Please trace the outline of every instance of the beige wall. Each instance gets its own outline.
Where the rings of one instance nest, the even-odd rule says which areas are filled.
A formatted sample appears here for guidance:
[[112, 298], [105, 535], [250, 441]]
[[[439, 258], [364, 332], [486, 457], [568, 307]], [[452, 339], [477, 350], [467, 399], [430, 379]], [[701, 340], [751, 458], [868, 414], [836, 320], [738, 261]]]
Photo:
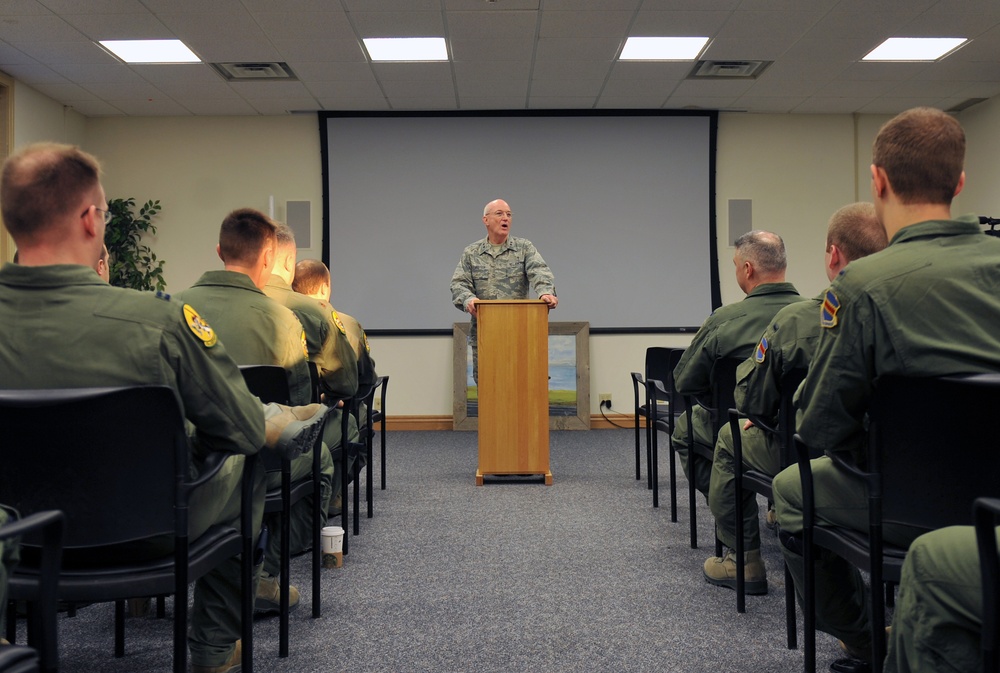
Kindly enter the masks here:
[[[167, 263], [165, 269], [169, 292], [188, 287], [203, 270], [221, 267], [214, 253], [219, 222], [228, 210], [247, 205], [267, 211], [269, 195], [274, 195], [276, 218], [283, 218], [285, 200], [311, 200], [314, 247], [299, 255], [319, 258], [322, 194], [318, 124], [313, 116], [206, 118], [99, 118], [83, 120], [82, 141], [77, 117], [36, 93], [20, 109], [15, 123], [20, 137], [38, 141], [46, 131], [82, 145], [103, 160], [108, 196], [134, 196], [137, 200], [160, 199], [163, 207], [154, 249]], [[821, 266], [826, 220], [837, 207], [855, 200], [870, 200], [868, 170], [872, 138], [887, 117], [838, 115], [755, 115], [724, 113], [720, 115], [717, 166], [717, 202], [723, 301], [730, 302], [742, 298], [731, 271], [732, 249], [727, 245], [729, 199], [752, 199], [754, 227], [775, 230], [785, 238], [790, 262], [788, 277], [805, 294], [816, 294], [826, 286]], [[452, 411], [451, 337], [378, 337], [370, 340], [379, 371], [392, 377], [387, 403], [391, 414], [445, 416]], [[646, 346], [686, 346], [691, 335], [596, 335], [591, 340], [592, 412], [597, 413], [598, 393], [611, 393], [615, 410], [629, 413], [633, 399], [629, 371], [641, 371]], [[1000, 216], [995, 187], [1000, 181], [996, 159], [1000, 143], [1000, 101], [994, 100], [973, 108], [961, 117], [969, 136], [969, 188], [956, 203], [956, 212], [975, 211]], [[379, 308], [354, 306], [344, 293], [336, 304], [362, 321]], [[638, 276], [634, 287], [622, 288], [622, 295], [641, 301]]]

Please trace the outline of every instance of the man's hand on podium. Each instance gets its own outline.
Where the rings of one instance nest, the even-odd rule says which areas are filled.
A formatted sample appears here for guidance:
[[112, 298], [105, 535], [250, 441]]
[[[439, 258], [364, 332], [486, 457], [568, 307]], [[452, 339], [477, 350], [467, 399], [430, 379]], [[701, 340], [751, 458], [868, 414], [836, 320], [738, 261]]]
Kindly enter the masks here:
[[544, 294], [539, 297], [540, 300], [545, 302], [550, 310], [555, 308], [558, 304], [558, 299], [555, 295], [549, 294]]

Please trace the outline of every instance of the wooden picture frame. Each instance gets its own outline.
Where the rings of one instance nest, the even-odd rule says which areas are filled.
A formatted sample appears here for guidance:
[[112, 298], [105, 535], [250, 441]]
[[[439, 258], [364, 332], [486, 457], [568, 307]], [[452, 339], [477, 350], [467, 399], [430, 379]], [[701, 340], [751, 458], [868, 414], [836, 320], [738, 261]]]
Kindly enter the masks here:
[[[575, 351], [575, 404], [568, 408], [550, 402], [550, 430], [590, 430], [590, 377], [589, 354], [589, 322], [549, 322], [548, 327], [550, 342], [549, 352], [550, 368], [550, 379], [554, 370], [563, 366], [568, 347]], [[471, 322], [453, 323], [453, 430], [474, 431], [478, 429], [478, 421], [474, 408], [470, 414], [469, 392], [471, 376], [471, 348], [469, 344]], [[570, 337], [557, 344], [552, 338], [562, 336]]]

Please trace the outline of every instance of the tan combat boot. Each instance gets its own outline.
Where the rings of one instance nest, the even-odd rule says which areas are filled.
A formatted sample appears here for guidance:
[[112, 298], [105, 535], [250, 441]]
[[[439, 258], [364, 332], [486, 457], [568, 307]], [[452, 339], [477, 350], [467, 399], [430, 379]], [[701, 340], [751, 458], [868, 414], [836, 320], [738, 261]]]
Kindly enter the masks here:
[[285, 458], [293, 459], [304, 453], [310, 451], [323, 427], [323, 421], [330, 408], [322, 404], [316, 404], [294, 407], [271, 403], [264, 406], [265, 426], [265, 446], [276, 451]]
[[[729, 548], [723, 558], [711, 557], [704, 563], [704, 574], [706, 581], [714, 585], [736, 589], [736, 571], [735, 552]], [[745, 555], [744, 577], [745, 581], [745, 593], [752, 595], [762, 595], [767, 593], [766, 570], [759, 549], [747, 551]]]

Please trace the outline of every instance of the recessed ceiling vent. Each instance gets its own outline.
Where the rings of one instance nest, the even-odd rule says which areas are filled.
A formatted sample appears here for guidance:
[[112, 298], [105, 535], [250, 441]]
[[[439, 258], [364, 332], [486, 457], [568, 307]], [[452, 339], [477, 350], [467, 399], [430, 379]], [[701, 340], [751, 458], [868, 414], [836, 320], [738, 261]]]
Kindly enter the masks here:
[[279, 80], [288, 81], [298, 79], [285, 62], [235, 62], [233, 63], [211, 63], [212, 67], [225, 79], [231, 81], [246, 81]]
[[702, 60], [697, 62], [687, 79], [702, 79], [706, 78], [717, 79], [755, 79], [773, 62], [769, 61], [716, 61]]

